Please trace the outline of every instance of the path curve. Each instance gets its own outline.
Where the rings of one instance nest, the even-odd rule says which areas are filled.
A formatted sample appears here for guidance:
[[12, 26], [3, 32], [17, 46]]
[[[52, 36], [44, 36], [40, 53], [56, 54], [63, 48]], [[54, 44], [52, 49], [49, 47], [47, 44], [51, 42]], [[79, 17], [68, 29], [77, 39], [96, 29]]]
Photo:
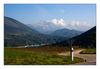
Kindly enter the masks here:
[[[81, 63], [77, 63], [73, 65], [96, 65], [96, 54], [78, 54], [83, 50], [85, 49], [81, 49], [79, 50], [75, 50], [74, 53], [75, 58], [76, 57], [83, 58], [85, 61]], [[70, 55], [70, 52], [65, 52], [67, 53], [58, 53], [58, 55], [62, 55], [66, 56]]]

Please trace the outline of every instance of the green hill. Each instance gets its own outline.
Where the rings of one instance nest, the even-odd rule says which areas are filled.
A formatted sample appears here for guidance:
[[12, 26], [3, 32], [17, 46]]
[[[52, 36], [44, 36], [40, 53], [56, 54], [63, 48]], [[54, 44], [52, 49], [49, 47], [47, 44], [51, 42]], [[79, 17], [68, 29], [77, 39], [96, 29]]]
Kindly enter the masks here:
[[71, 39], [75, 40], [74, 43], [74, 44], [79, 45], [83, 47], [96, 47], [96, 26], [94, 27], [80, 35]]

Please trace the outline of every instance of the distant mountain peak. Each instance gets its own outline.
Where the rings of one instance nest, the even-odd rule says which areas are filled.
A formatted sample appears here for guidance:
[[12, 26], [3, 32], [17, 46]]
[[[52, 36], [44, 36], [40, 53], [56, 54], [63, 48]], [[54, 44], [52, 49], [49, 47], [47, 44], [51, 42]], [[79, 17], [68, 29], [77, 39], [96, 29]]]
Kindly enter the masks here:
[[61, 36], [62, 37], [71, 38], [78, 35], [82, 33], [82, 31], [72, 30], [65, 28], [61, 29], [60, 29], [53, 32], [52, 35]]

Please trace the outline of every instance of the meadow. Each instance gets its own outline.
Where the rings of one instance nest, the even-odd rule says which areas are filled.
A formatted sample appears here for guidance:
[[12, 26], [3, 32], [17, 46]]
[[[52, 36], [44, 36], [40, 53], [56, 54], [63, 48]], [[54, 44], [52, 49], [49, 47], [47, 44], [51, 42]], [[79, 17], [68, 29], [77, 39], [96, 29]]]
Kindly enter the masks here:
[[4, 48], [4, 65], [65, 65], [72, 64], [80, 62], [83, 62], [84, 60], [80, 58], [76, 57], [75, 58], [75, 59], [72, 63], [70, 56], [65, 56], [57, 55], [57, 53], [59, 53], [69, 51], [69, 49], [65, 47], [52, 47], [46, 46], [48, 47], [42, 47], [28, 48]]

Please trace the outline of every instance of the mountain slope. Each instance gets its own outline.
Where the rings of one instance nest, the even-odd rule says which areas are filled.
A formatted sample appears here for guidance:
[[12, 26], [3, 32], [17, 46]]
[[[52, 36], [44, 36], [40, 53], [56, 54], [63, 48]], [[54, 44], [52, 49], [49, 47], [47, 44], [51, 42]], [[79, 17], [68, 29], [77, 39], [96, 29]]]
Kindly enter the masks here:
[[94, 27], [80, 35], [76, 37], [72, 38], [72, 40], [76, 40], [74, 42], [74, 44], [82, 45], [80, 46], [87, 47], [96, 47], [96, 26]]
[[[69, 39], [65, 41], [63, 41], [59, 43], [54, 44], [54, 45], [63, 46], [70, 47], [70, 43], [71, 44], [74, 46], [78, 47], [91, 48], [95, 48], [96, 46], [96, 26], [87, 31], [75, 37]], [[72, 42], [72, 43], [69, 42], [73, 41]]]
[[5, 32], [4, 30], [5, 34], [18, 34], [32, 32], [30, 33], [35, 32], [33, 33], [38, 34], [40, 33], [32, 29], [18, 21], [14, 19], [8, 17], [4, 17], [4, 28]]
[[52, 33], [51, 35], [59, 36], [64, 37], [70, 38], [78, 35], [82, 33], [81, 31], [72, 30], [66, 29], [65, 28], [63, 29], [57, 30]]
[[[15, 45], [23, 45], [27, 43], [25, 42], [30, 42], [34, 44], [35, 43], [36, 43], [36, 40], [38, 43], [39, 39], [38, 41], [39, 36], [41, 36], [43, 35], [38, 32], [32, 29], [18, 21], [9, 17], [4, 17], [4, 33], [5, 37], [4, 35], [5, 43], [5, 45], [10, 45], [8, 46], [12, 45], [10, 46]], [[31, 39], [29, 38], [33, 38], [34, 39]], [[32, 42], [34, 41], [34, 43]], [[35, 37], [36, 38], [34, 38], [34, 37]]]

